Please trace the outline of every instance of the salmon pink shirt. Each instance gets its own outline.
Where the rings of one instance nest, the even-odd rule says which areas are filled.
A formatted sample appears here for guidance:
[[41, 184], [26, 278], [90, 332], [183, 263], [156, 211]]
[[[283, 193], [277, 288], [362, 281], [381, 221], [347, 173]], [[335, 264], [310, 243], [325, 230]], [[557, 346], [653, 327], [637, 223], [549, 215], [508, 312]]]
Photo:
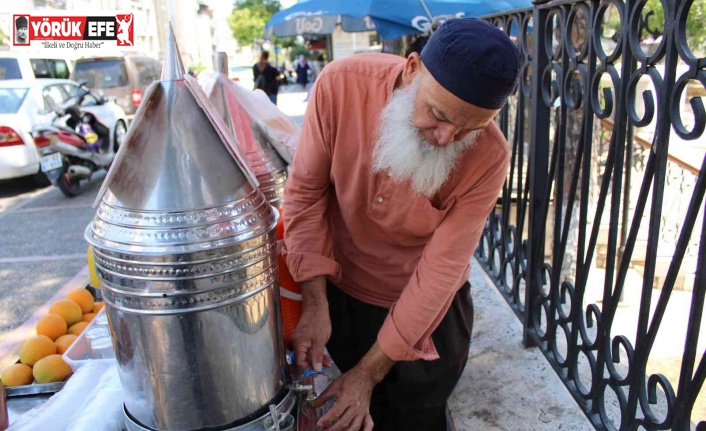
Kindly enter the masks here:
[[378, 343], [386, 355], [395, 361], [439, 358], [430, 336], [447, 311], [457, 290], [467, 281], [470, 271], [469, 261], [481, 235], [485, 220], [496, 202], [505, 179], [509, 161], [509, 145], [494, 122], [479, 135], [475, 145], [466, 150], [446, 183], [434, 197], [427, 198], [415, 192], [409, 182], [397, 182], [385, 174], [371, 171], [372, 157], [380, 114], [392, 94], [396, 81], [403, 69], [404, 59], [388, 54], [360, 54], [330, 64], [320, 73], [310, 97], [297, 150], [286, 186], [284, 207], [285, 229], [284, 257], [295, 280], [303, 281], [324, 275], [347, 294], [363, 302], [390, 309], [389, 314], [378, 334]]

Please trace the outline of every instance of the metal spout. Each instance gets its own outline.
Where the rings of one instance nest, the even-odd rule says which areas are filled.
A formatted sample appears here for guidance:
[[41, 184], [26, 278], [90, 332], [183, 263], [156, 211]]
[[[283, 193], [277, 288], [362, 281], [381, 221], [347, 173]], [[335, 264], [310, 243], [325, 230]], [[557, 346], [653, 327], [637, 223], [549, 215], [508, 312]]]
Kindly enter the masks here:
[[222, 73], [228, 75], [229, 70], [228, 69], [228, 60], [226, 52], [214, 52], [213, 57], [213, 61], [214, 71]]
[[165, 81], [174, 81], [183, 79], [185, 72], [176, 39], [171, 22], [169, 24], [168, 35], [164, 61], [162, 68], [162, 72], [160, 80]]

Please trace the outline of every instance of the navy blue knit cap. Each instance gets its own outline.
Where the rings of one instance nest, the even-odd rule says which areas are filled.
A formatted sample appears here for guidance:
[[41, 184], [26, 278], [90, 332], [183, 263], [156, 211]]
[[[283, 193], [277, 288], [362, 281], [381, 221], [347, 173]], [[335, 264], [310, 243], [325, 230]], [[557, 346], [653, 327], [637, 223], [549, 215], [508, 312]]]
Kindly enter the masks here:
[[448, 19], [434, 32], [421, 52], [421, 61], [438, 83], [450, 92], [464, 101], [483, 108], [500, 110], [516, 87], [522, 62], [518, 50], [505, 33], [488, 22], [474, 18]]

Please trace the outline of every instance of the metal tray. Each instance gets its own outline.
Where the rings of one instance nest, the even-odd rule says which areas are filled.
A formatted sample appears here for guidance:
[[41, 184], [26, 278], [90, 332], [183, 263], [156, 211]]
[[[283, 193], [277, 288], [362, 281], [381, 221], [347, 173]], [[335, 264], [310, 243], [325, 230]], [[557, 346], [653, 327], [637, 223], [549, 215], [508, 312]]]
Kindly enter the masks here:
[[65, 382], [58, 382], [52, 383], [41, 384], [37, 383], [29, 385], [10, 387], [5, 388], [6, 395], [8, 398], [43, 394], [52, 394], [57, 392], [63, 388]]

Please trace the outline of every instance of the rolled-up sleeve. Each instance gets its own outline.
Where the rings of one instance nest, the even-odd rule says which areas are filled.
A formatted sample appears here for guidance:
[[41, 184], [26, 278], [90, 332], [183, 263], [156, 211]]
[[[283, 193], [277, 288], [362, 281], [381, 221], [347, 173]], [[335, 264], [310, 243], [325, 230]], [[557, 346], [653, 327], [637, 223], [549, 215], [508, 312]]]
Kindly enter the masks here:
[[335, 281], [341, 280], [341, 267], [333, 257], [333, 238], [326, 214], [331, 185], [330, 174], [332, 159], [331, 116], [324, 99], [332, 94], [326, 74], [322, 73], [314, 85], [305, 116], [297, 149], [285, 188], [284, 214], [285, 234], [285, 243], [282, 252], [293, 278], [298, 282], [309, 280], [318, 276], [326, 276]]
[[434, 233], [431, 240], [426, 246], [417, 267], [397, 302], [393, 306], [378, 334], [378, 343], [386, 355], [395, 361], [432, 360], [439, 358], [431, 337], [432, 332], [436, 329], [448, 310], [459, 287], [464, 282], [463, 278], [468, 276], [470, 258], [481, 236], [485, 221], [496, 202], [507, 173], [509, 155], [507, 150], [497, 154], [496, 160], [489, 164], [487, 170], [467, 193], [459, 198]]

